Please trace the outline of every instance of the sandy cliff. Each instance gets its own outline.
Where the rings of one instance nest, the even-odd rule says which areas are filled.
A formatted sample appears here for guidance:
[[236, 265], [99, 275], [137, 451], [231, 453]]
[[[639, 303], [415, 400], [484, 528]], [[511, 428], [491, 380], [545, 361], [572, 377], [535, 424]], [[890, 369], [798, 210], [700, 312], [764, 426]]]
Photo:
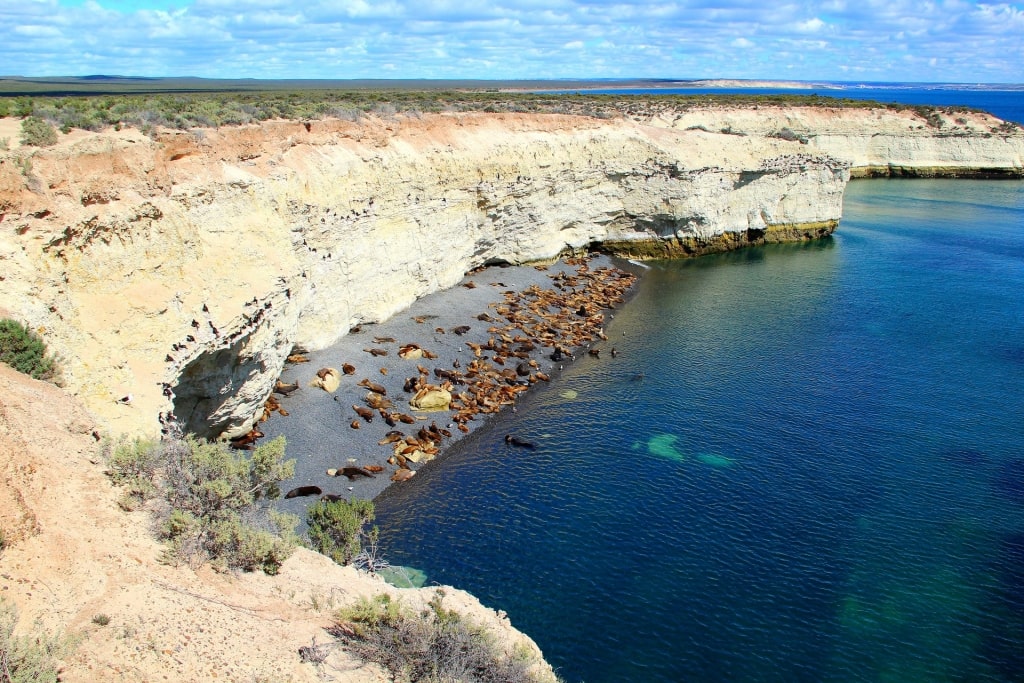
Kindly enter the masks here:
[[486, 262], [531, 262], [597, 244], [638, 256], [692, 254], [769, 241], [813, 238], [832, 232], [840, 219], [842, 192], [852, 167], [858, 175], [893, 169], [1021, 172], [1024, 138], [1019, 130], [996, 133], [999, 122], [978, 114], [951, 115], [939, 129], [912, 112], [860, 109], [772, 108], [723, 109], [711, 107], [608, 120], [553, 115], [459, 114], [363, 121], [272, 122], [257, 126], [160, 133], [154, 140], [133, 130], [95, 134], [75, 131], [53, 149], [12, 149], [0, 158], [0, 307], [39, 330], [63, 360], [67, 385], [111, 431], [157, 433], [158, 415], [173, 412], [191, 429], [211, 435], [244, 427], [266, 396], [293, 344], [322, 348], [360, 322], [384, 320], [424, 294], [450, 286], [467, 271]]
[[[338, 681], [373, 683], [389, 680], [376, 665], [364, 665], [337, 647], [327, 647], [328, 657], [320, 668], [301, 660], [298, 648], [335, 641], [326, 631], [336, 609], [385, 592], [416, 610], [424, 609], [438, 589], [395, 589], [374, 576], [337, 565], [322, 555], [300, 548], [285, 562], [278, 575], [217, 573], [206, 567], [169, 566], [158, 562], [162, 549], [152, 534], [148, 512], [124, 513], [116, 503], [119, 494], [105, 477], [93, 436], [94, 420], [75, 400], [57, 387], [30, 379], [0, 364], [0, 524], [7, 546], [0, 551], [0, 597], [19, 607], [19, 634], [48, 632], [74, 636], [77, 645], [63, 661], [61, 681], [91, 683], [98, 681]], [[466, 592], [444, 587], [442, 605], [489, 629], [509, 651], [520, 647], [533, 654], [540, 680], [554, 678], [533, 641], [514, 629], [505, 615], [486, 608]], [[93, 620], [99, 615], [110, 618], [105, 626]]]

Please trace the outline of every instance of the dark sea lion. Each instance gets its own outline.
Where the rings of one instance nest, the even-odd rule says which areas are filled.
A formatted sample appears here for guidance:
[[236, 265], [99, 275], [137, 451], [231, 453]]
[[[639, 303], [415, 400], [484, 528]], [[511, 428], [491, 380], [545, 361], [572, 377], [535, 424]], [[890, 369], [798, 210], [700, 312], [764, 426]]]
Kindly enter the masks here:
[[388, 356], [388, 351], [384, 349], [372, 347], [373, 348], [366, 348], [362, 350], [369, 353], [374, 356]]
[[353, 405], [352, 407], [355, 412], [363, 419], [368, 423], [372, 421], [374, 415], [373, 411], [367, 408], [363, 408], [357, 405]]
[[336, 494], [323, 494], [320, 499], [321, 501], [326, 502], [337, 502], [345, 499], [343, 496]]
[[283, 498], [289, 499], [297, 497], [316, 495], [318, 496], [322, 494], [322, 488], [315, 486], [301, 486], [288, 491]]
[[351, 375], [355, 373], [355, 368], [352, 364], [344, 363], [342, 366], [343, 373], [347, 375]]
[[467, 325], [463, 325], [450, 329], [455, 334], [461, 336], [469, 332], [471, 328]]
[[327, 470], [327, 475], [336, 477], [343, 476], [347, 477], [350, 481], [355, 479], [358, 476], [362, 476], [370, 478], [374, 478], [375, 475], [364, 468], [353, 466], [347, 466], [337, 469], [331, 469]]
[[505, 442], [513, 446], [525, 448], [530, 449], [534, 449], [537, 447], [530, 442], [524, 441], [512, 435], [505, 435]]

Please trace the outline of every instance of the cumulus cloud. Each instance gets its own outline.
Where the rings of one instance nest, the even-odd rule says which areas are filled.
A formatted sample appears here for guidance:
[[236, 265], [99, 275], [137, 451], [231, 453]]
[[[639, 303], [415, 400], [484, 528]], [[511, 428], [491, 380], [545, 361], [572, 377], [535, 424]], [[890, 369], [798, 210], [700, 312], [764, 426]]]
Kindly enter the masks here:
[[275, 78], [575, 78], [598, 77], [845, 79], [853, 75], [864, 80], [1024, 82], [1024, 7], [1019, 3], [982, 3], [959, 0], [921, 3], [916, 0], [877, 0], [764, 3], [759, 0], [480, 0], [471, 4], [455, 0], [312, 0], [301, 4], [281, 0], [35, 0], [0, 4], [0, 21], [11, 40], [0, 41], [0, 63], [8, 73], [31, 75], [111, 74]]

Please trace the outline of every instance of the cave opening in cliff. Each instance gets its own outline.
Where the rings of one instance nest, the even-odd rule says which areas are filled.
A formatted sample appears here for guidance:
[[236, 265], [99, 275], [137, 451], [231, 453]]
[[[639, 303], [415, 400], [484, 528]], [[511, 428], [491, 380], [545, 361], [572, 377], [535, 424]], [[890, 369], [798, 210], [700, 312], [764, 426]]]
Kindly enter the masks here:
[[257, 370], [258, 361], [242, 353], [246, 338], [242, 337], [227, 347], [204, 351], [184, 367], [172, 388], [174, 395], [174, 414], [184, 431], [202, 438], [214, 439], [233, 426], [233, 417], [228, 405], [235, 397], [239, 388], [247, 377]]

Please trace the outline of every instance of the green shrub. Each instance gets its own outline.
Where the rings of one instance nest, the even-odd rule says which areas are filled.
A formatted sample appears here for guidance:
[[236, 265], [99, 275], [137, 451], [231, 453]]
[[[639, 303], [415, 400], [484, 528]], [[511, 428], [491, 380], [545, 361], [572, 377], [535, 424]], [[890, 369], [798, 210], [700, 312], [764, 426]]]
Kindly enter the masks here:
[[25, 145], [45, 147], [57, 143], [57, 132], [53, 125], [38, 117], [34, 116], [29, 116], [22, 121], [21, 128], [21, 142]]
[[351, 501], [320, 501], [307, 508], [307, 519], [308, 533], [313, 549], [329, 557], [337, 563], [343, 565], [351, 563], [356, 556], [360, 554], [364, 539], [372, 546], [377, 542], [378, 532], [376, 526], [368, 533], [364, 531], [364, 526], [373, 521], [375, 515], [373, 501], [356, 499]]
[[451, 681], [489, 683], [538, 680], [531, 670], [535, 662], [528, 652], [520, 650], [509, 654], [500, 647], [491, 633], [442, 606], [444, 592], [438, 591], [427, 610], [418, 614], [383, 595], [340, 611], [337, 622], [331, 633], [345, 644], [346, 648], [364, 661], [377, 663], [391, 673], [393, 680], [434, 682]]
[[37, 379], [52, 381], [56, 382], [59, 378], [57, 365], [55, 359], [47, 353], [45, 344], [39, 337], [16, 321], [8, 319], [0, 319], [0, 361], [9, 365], [16, 370]]
[[19, 637], [13, 634], [18, 618], [16, 608], [0, 598], [0, 680], [4, 683], [56, 683], [59, 679], [58, 660], [67, 654], [72, 644], [69, 639], [37, 633]]
[[122, 508], [129, 511], [137, 509], [159, 492], [154, 480], [160, 464], [160, 444], [153, 440], [137, 438], [131, 441], [122, 441], [115, 444], [106, 441], [103, 448], [107, 463], [107, 473], [115, 485], [123, 487], [125, 491], [118, 503]]
[[224, 443], [204, 441], [188, 436], [182, 439], [170, 439], [159, 442], [139, 440], [106, 446], [108, 474], [116, 484], [125, 487], [126, 492], [120, 503], [125, 509], [135, 509], [151, 499], [162, 498], [165, 504], [157, 511], [161, 537], [169, 544], [164, 559], [170, 562], [209, 561], [218, 567], [251, 570], [261, 569], [269, 574], [274, 574], [299, 542], [293, 530], [299, 521], [295, 516], [261, 508], [261, 501], [272, 500], [280, 495], [278, 483], [294, 474], [294, 461], [284, 461], [285, 441], [283, 436], [259, 446], [250, 453], [230, 450]]
[[258, 501], [277, 498], [280, 494], [278, 483], [294, 474], [294, 461], [284, 461], [285, 440], [282, 436], [257, 447], [250, 456], [244, 451], [232, 451], [224, 443], [203, 441], [188, 436], [181, 440], [168, 441], [165, 450], [164, 490], [170, 513], [164, 523], [163, 536], [170, 544], [170, 560], [209, 560], [215, 564], [247, 570], [262, 569], [269, 574], [274, 574], [296, 545], [293, 531], [297, 521], [294, 516], [281, 514], [261, 516], [257, 508]]
[[100, 626], [104, 626], [109, 625], [110, 621], [110, 617], [107, 615], [102, 613], [98, 613], [92, 618], [92, 622]]

